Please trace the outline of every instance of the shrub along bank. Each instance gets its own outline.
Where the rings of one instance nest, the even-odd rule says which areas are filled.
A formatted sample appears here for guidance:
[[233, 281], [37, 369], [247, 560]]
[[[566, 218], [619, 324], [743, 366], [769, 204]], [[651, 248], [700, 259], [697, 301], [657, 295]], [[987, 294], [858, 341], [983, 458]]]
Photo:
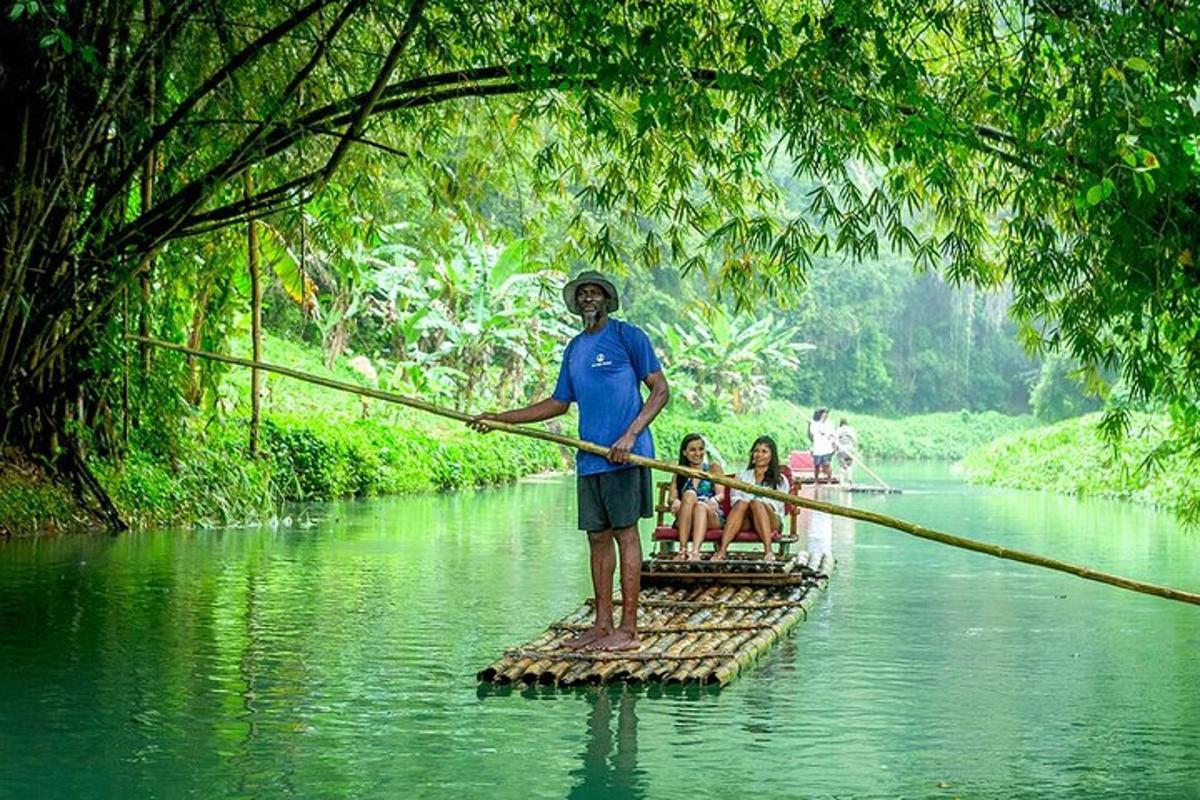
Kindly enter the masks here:
[[1131, 434], [1115, 449], [1101, 439], [1097, 425], [1102, 415], [1093, 414], [1002, 437], [969, 453], [961, 464], [968, 480], [982, 484], [1090, 496], [1107, 496], [1154, 504], [1177, 511], [1181, 510], [1181, 499], [1200, 495], [1200, 477], [1190, 474], [1183, 459], [1178, 457], [1167, 458], [1160, 469], [1151, 472], [1142, 467], [1146, 456], [1164, 441], [1167, 421], [1150, 415], [1134, 416]]
[[[250, 459], [246, 446], [248, 427], [244, 420], [208, 426], [203, 435], [191, 434], [177, 441], [171, 457], [133, 447], [122, 461], [92, 460], [91, 467], [127, 522], [137, 528], [168, 525], [231, 526], [271, 520], [285, 501], [309, 501], [466, 488], [511, 480], [536, 472], [563, 468], [564, 459], [555, 444], [493, 433], [487, 440], [466, 430], [451, 432], [401, 426], [371, 419], [333, 421], [284, 415], [264, 421], [262, 457]], [[90, 524], [67, 491], [39, 472], [28, 473], [9, 466], [0, 471], [0, 531], [16, 535], [77, 529]]]
[[[235, 369], [224, 376], [219, 405], [196, 414], [183, 430], [170, 437], [135, 428], [129, 449], [121, 461], [91, 459], [92, 468], [123, 516], [133, 527], [247, 524], [272, 519], [285, 501], [309, 501], [466, 488], [512, 480], [533, 473], [570, 467], [570, 453], [548, 442], [498, 433], [484, 437], [444, 418], [373, 401], [365, 407], [360, 398], [278, 376], [266, 375], [260, 458], [248, 457], [249, 372]], [[969, 449], [1002, 433], [1029, 426], [1029, 420], [989, 412], [978, 414], [962, 412], [894, 420], [851, 414], [865, 455], [870, 458], [958, 459]], [[807, 426], [812, 410], [774, 401], [761, 413], [705, 420], [683, 404], [671, 405], [653, 426], [660, 460], [675, 462], [682, 435], [695, 430], [707, 435], [730, 469], [742, 467], [753, 439], [764, 433], [774, 436], [782, 453], [808, 447]], [[65, 491], [37, 471], [10, 466], [0, 471], [0, 530], [15, 534], [77, 528], [85, 518]], [[318, 351], [286, 340], [266, 337], [266, 360], [348, 382], [364, 380], [348, 367], [325, 368]], [[576, 421], [572, 413], [550, 425], [573, 435]]]
[[[835, 425], [842, 416], [848, 419], [859, 435], [860, 449], [864, 458], [875, 460], [910, 459], [955, 461], [972, 449], [1001, 435], [1034, 426], [1035, 420], [1030, 416], [1015, 417], [989, 411], [980, 413], [962, 412], [935, 413], [895, 419], [832, 410], [829, 415]], [[776, 441], [783, 459], [790, 450], [807, 450], [810, 446], [807, 430], [812, 411], [782, 401], [769, 403], [762, 413], [726, 417], [719, 421], [700, 419], [683, 406], [670, 407], [653, 427], [660, 460], [677, 461], [679, 443], [688, 432], [703, 433], [726, 461], [725, 468], [744, 467], [752, 443], [760, 435], [767, 434]]]

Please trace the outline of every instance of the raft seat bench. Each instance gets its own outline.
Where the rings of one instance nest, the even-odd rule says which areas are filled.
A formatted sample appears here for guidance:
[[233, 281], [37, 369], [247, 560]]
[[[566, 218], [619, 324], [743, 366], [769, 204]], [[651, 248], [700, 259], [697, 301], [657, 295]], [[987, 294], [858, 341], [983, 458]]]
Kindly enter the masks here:
[[[651, 539], [658, 545], [653, 552], [656, 557], [665, 557], [678, 552], [679, 534], [677, 529], [665, 520], [671, 509], [669, 503], [671, 480], [657, 483], [658, 500], [655, 510], [657, 514], [656, 526]], [[799, 540], [797, 532], [797, 518], [800, 506], [785, 503], [785, 515], [787, 519], [787, 533], [777, 530], [772, 533], [772, 541], [776, 546], [776, 555], [781, 557], [789, 554], [792, 545]], [[752, 528], [740, 530], [731, 544], [745, 543], [761, 544], [760, 536]], [[710, 543], [714, 552], [723, 536], [723, 528], [710, 528], [705, 535], [704, 543]], [[799, 495], [800, 485], [792, 480], [791, 470], [786, 466], [781, 465], [781, 472], [788, 477], [791, 488], [789, 494]], [[728, 489], [722, 502], [722, 509], [727, 518], [731, 505]]]

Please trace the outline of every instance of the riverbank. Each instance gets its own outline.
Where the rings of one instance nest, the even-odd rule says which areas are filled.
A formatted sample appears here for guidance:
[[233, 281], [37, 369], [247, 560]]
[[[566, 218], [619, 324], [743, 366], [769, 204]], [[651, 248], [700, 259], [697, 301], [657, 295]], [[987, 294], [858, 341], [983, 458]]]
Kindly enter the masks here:
[[1168, 420], [1145, 414], [1134, 415], [1131, 433], [1115, 450], [1101, 439], [1098, 426], [1102, 415], [1097, 413], [1007, 435], [972, 451], [960, 462], [963, 475], [972, 483], [1085, 496], [1113, 497], [1157, 506], [1180, 512], [1200, 491], [1200, 478], [1190, 473], [1181, 457], [1168, 458], [1157, 470], [1150, 472], [1142, 466], [1147, 454], [1162, 443], [1167, 435]]
[[[360, 398], [275, 375], [265, 375], [261, 456], [248, 457], [249, 375], [244, 369], [225, 373], [218, 408], [197, 411], [181, 430], [166, 437], [161, 431], [133, 429], [129, 450], [121, 461], [92, 457], [88, 463], [126, 521], [133, 527], [180, 526], [224, 527], [261, 523], [278, 517], [283, 503], [464, 489], [510, 481], [533, 473], [570, 468], [571, 454], [548, 442], [500, 434], [481, 436], [452, 421], [409, 409]], [[971, 448], [1002, 433], [1030, 426], [1030, 418], [960, 412], [924, 415], [896, 420], [852, 414], [866, 458], [959, 459]], [[811, 410], [776, 401], [759, 413], [706, 421], [682, 404], [670, 406], [653, 426], [660, 459], [674, 462], [682, 435], [694, 430], [706, 434], [725, 459], [727, 469], [738, 468], [754, 438], [765, 433], [774, 436], [782, 452], [808, 448], [807, 425]], [[0, 468], [0, 530], [9, 535], [69, 531], [94, 524], [69, 493], [35, 466], [18, 464], [9, 459]], [[267, 360], [353, 384], [365, 380], [344, 362], [326, 369], [317, 350], [284, 339], [266, 337]], [[549, 424], [568, 434], [576, 430], [573, 414]]]
[[[847, 418], [858, 433], [861, 455], [866, 460], [928, 460], [957, 461], [973, 449], [1002, 435], [1033, 427], [1037, 422], [1030, 416], [1015, 417], [995, 412], [942, 412], [893, 419], [833, 409], [829, 417], [836, 424], [841, 417]], [[698, 432], [706, 436], [727, 462], [723, 466], [733, 469], [745, 460], [753, 440], [764, 433], [775, 439], [782, 459], [791, 450], [807, 450], [810, 446], [807, 431], [812, 410], [784, 401], [771, 401], [762, 412], [728, 417], [716, 422], [699, 419], [684, 407], [672, 407], [653, 425], [660, 460], [676, 461], [679, 442], [687, 432]]]

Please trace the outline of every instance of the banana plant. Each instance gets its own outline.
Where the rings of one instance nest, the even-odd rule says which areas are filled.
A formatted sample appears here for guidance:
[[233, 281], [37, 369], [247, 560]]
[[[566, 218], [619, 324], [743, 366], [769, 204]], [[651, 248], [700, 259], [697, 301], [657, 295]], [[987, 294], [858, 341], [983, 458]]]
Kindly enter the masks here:
[[691, 406], [703, 409], [715, 403], [725, 403], [735, 414], [762, 409], [770, 396], [768, 377], [772, 371], [798, 368], [803, 352], [814, 348], [812, 344], [795, 340], [793, 330], [785, 321], [769, 317], [744, 321], [742, 317], [731, 315], [719, 306], [704, 305], [684, 311], [683, 320], [648, 326], [665, 346], [664, 359], [668, 368], [673, 371], [672, 384]]
[[[444, 395], [444, 381], [452, 381], [458, 389], [452, 400], [458, 408], [469, 408], [475, 400], [513, 399], [519, 390], [541, 388], [546, 381], [540, 374], [533, 388], [522, 377], [532, 358], [539, 364], [570, 337], [556, 298], [562, 279], [529, 256], [527, 242], [519, 238], [501, 247], [460, 229], [461, 246], [450, 253], [423, 252], [390, 242], [373, 253], [375, 289], [369, 311], [385, 323], [401, 365], [400, 377], [407, 376], [418, 391], [434, 391]], [[435, 387], [430, 376], [434, 367], [442, 384]]]

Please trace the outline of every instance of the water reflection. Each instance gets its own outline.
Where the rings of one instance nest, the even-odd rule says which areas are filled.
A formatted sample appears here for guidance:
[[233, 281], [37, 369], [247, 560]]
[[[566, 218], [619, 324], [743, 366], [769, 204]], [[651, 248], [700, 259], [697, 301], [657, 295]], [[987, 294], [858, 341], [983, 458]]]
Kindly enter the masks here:
[[[587, 745], [582, 754], [582, 765], [570, 774], [576, 780], [567, 797], [579, 800], [590, 798], [641, 798], [645, 796], [645, 773], [637, 766], [637, 732], [638, 724], [635, 709], [637, 694], [622, 687], [588, 693], [588, 701], [592, 706], [589, 712]], [[617, 707], [616, 731], [614, 736], [612, 719], [614, 703]]]
[[[818, 557], [825, 554], [833, 555], [833, 515], [801, 507], [797, 520], [797, 531], [804, 531], [805, 537], [804, 550]], [[803, 486], [800, 496], [848, 506], [852, 505], [850, 492], [838, 492], [830, 498], [829, 492], [813, 486]]]

